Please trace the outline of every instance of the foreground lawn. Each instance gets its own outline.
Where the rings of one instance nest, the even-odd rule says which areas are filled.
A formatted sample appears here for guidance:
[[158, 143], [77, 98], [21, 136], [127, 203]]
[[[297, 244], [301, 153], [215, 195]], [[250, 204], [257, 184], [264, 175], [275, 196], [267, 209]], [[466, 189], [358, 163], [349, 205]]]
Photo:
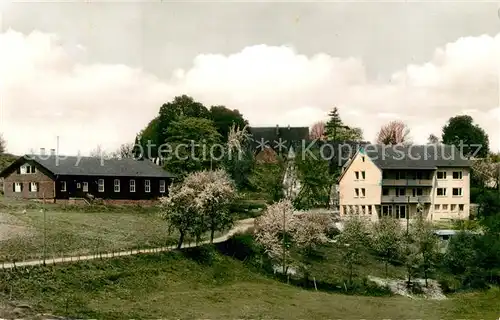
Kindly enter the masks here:
[[[176, 232], [169, 233], [166, 222], [157, 216], [158, 208], [106, 206], [94, 207], [59, 206], [52, 204], [37, 204], [11, 201], [7, 204], [0, 201], [0, 255], [0, 261], [8, 262], [42, 258], [45, 244], [47, 258], [75, 255], [95, 254], [101, 252], [121, 251], [141, 248], [156, 247], [176, 244], [178, 237]], [[40, 211], [43, 207], [46, 211], [44, 224], [44, 214]]]
[[104, 261], [85, 262], [71, 265], [31, 269], [30, 272], [6, 272], [1, 275], [0, 288], [6, 298], [26, 302], [34, 308], [34, 312], [46, 312], [78, 318], [118, 319], [142, 318], [223, 319], [277, 318], [284, 319], [495, 319], [498, 315], [499, 291], [457, 295], [446, 301], [411, 300], [403, 297], [361, 297], [304, 290], [276, 281], [254, 272], [241, 262], [209, 250], [192, 249], [187, 251], [129, 257]]

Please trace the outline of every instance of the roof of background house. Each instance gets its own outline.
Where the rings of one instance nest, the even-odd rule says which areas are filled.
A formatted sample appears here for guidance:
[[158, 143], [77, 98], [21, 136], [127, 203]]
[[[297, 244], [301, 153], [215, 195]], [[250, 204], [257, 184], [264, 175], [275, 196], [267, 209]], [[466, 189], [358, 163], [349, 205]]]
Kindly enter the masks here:
[[282, 148], [283, 147], [289, 148], [292, 145], [300, 144], [303, 140], [307, 140], [309, 135], [309, 127], [281, 127], [278, 126], [274, 127], [249, 127], [249, 133], [251, 134], [254, 146], [256, 147], [260, 147], [264, 145], [268, 146], [274, 149], [278, 149], [279, 147], [278, 143], [281, 137]]
[[461, 154], [460, 149], [454, 146], [438, 144], [440, 145], [409, 145], [411, 146], [395, 145], [391, 146], [385, 145], [367, 145], [360, 151], [367, 155], [380, 169], [434, 169], [438, 167], [468, 167], [471, 165], [470, 161]]
[[48, 155], [44, 156], [40, 155], [26, 155], [21, 157], [13, 164], [0, 173], [0, 177], [9, 171], [9, 169], [25, 159], [34, 161], [56, 175], [74, 175], [97, 176], [111, 176], [134, 177], [158, 177], [173, 178], [175, 175], [166, 171], [154, 163], [148, 160], [137, 161], [131, 158], [117, 159], [103, 159], [92, 157], [64, 156], [60, 156]]

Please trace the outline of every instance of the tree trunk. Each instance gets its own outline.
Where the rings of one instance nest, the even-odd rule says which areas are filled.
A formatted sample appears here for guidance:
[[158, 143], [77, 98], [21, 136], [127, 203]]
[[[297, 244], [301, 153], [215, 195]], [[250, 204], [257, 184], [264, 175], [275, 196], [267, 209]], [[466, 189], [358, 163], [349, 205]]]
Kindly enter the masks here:
[[213, 243], [215, 230], [213, 226], [211, 229], [210, 240], [211, 245]]
[[180, 235], [177, 247], [177, 249], [181, 249], [184, 239], [185, 233], [184, 231], [180, 231]]
[[387, 279], [388, 275], [388, 259], [385, 259], [385, 276]]
[[350, 269], [349, 274], [349, 286], [352, 287], [353, 270], [353, 266], [351, 265], [349, 269]]

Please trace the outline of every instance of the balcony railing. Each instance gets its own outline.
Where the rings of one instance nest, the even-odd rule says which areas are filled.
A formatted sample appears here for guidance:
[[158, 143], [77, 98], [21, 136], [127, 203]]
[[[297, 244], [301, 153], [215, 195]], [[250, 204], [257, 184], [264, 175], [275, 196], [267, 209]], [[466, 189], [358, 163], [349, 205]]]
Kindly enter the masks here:
[[420, 196], [382, 196], [381, 202], [384, 203], [430, 203], [431, 201], [431, 197], [427, 195], [424, 195]]
[[427, 186], [432, 187], [433, 183], [432, 179], [383, 179], [382, 181], [382, 185], [385, 186]]

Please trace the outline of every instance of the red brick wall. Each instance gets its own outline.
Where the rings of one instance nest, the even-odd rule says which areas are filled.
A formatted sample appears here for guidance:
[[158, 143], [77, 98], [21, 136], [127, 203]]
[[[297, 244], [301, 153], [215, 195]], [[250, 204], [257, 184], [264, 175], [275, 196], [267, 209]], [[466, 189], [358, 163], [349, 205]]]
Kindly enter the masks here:
[[[12, 197], [34, 199], [44, 199], [42, 198], [50, 199], [54, 199], [54, 181], [49, 177], [43, 173], [37, 168], [36, 173], [28, 174], [18, 174], [16, 170], [4, 179], [4, 190], [5, 196]], [[29, 192], [29, 186], [30, 182], [38, 182], [38, 187], [37, 192]], [[23, 184], [22, 192], [14, 192], [13, 186], [16, 181]]]

